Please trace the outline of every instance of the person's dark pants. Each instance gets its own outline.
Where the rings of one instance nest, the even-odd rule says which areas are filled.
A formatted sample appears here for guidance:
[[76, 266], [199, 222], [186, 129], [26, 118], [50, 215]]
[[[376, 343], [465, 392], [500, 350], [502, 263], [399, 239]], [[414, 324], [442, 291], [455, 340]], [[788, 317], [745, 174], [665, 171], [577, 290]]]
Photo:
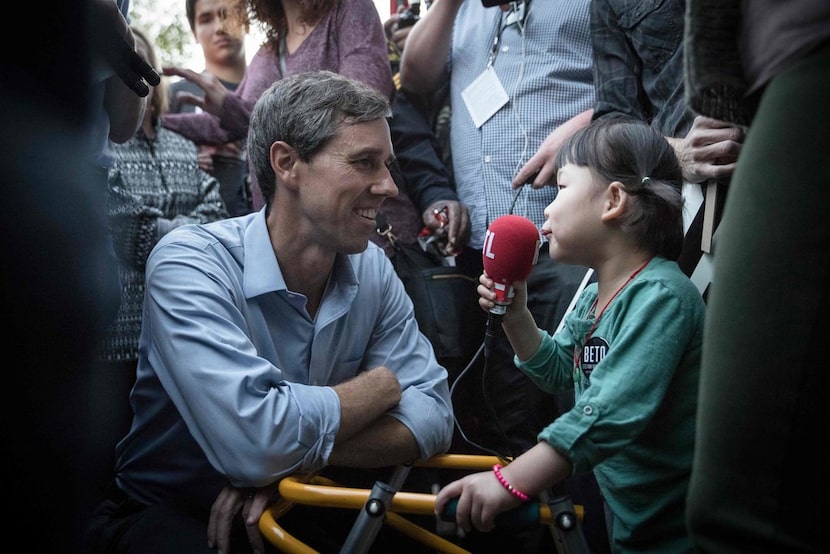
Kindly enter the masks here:
[[828, 398], [827, 348], [830, 343], [830, 135], [830, 44], [775, 77], [766, 89], [739, 158], [715, 244], [713, 285], [709, 295], [704, 341], [696, 449], [688, 499], [687, 515], [691, 535], [700, 552], [827, 552], [829, 541], [824, 527], [830, 508], [828, 473], [823, 456], [827, 434], [824, 406]]
[[245, 215], [252, 212], [250, 193], [247, 179], [248, 171], [248, 165], [246, 160], [218, 155], [213, 155], [214, 168], [211, 173], [220, 183], [220, 193], [224, 201], [230, 217]]
[[215, 550], [208, 548], [207, 533], [207, 517], [203, 514], [199, 515], [165, 504], [160, 504], [147, 507], [130, 500], [119, 491], [114, 491], [97, 509], [92, 518], [85, 542], [85, 553], [92, 554], [118, 553], [123, 554], [142, 554], [152, 552], [158, 554], [196, 553], [215, 554]]

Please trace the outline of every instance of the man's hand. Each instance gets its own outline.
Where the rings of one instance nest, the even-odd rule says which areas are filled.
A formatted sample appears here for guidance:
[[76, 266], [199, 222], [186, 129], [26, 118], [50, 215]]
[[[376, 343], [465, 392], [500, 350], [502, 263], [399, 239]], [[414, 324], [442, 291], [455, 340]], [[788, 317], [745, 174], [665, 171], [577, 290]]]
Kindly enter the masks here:
[[556, 157], [564, 141], [577, 130], [589, 124], [594, 110], [587, 110], [575, 116], [558, 127], [547, 136], [537, 151], [519, 171], [512, 181], [512, 187], [516, 189], [528, 184], [537, 189], [547, 185], [556, 185], [556, 177], [554, 170]]
[[211, 507], [208, 529], [208, 547], [224, 553], [231, 553], [230, 538], [234, 519], [241, 509], [249, 542], [254, 553], [265, 553], [263, 538], [259, 530], [258, 521], [268, 505], [272, 503], [277, 494], [278, 483], [258, 489], [241, 489], [230, 486], [224, 487]]
[[219, 145], [202, 144], [198, 146], [197, 158], [199, 166], [203, 171], [210, 173], [214, 170], [214, 157], [219, 156], [244, 160], [243, 151], [238, 142], [230, 142]]
[[217, 147], [213, 145], [199, 145], [197, 152], [197, 158], [199, 167], [204, 171], [209, 173], [213, 171], [214, 167], [213, 161], [213, 157], [217, 149]]
[[715, 179], [728, 176], [733, 173], [742, 147], [745, 134], [742, 128], [714, 119], [703, 116], [696, 116], [691, 129], [683, 139], [668, 139], [674, 148], [683, 171], [683, 179], [691, 183], [699, 183], [709, 179]]
[[165, 67], [162, 72], [166, 76], [179, 76], [195, 84], [204, 90], [204, 98], [188, 92], [180, 92], [177, 97], [180, 103], [197, 106], [204, 111], [212, 114], [218, 117], [224, 100], [226, 96], [229, 92], [218, 78], [209, 72], [199, 73], [192, 70], [175, 67]]
[[469, 241], [471, 230], [468, 207], [457, 201], [442, 201], [431, 204], [422, 214], [422, 219], [425, 227], [430, 229], [432, 233], [440, 237], [446, 237], [446, 245], [441, 249], [446, 256], [458, 255]]

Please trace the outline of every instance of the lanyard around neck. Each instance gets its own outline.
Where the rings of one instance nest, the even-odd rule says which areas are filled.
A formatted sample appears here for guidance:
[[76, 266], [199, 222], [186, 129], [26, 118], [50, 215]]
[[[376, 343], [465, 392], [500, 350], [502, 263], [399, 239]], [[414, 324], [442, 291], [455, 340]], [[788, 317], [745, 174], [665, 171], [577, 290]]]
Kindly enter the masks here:
[[500, 12], [498, 15], [498, 25], [488, 59], [487, 64], [487, 68], [492, 67], [499, 52], [498, 48], [503, 31], [511, 25], [517, 25], [522, 34], [524, 31], [524, 27], [531, 0], [522, 0], [517, 2], [511, 2], [512, 6], [510, 11], [506, 12]]

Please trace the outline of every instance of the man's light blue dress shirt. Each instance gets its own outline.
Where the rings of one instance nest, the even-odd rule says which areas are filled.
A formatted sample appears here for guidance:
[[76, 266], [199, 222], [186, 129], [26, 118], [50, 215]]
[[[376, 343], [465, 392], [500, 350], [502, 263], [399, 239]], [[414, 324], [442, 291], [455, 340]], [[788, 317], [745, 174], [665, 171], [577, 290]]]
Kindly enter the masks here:
[[223, 485], [262, 486], [293, 472], [318, 470], [327, 464], [340, 423], [340, 402], [332, 387], [363, 371], [382, 365], [395, 371], [402, 387], [401, 403], [389, 413], [412, 430], [423, 458], [448, 450], [452, 435], [452, 411], [445, 369], [436, 362], [431, 346], [418, 329], [411, 302], [383, 251], [371, 243], [363, 253], [338, 256], [315, 319], [306, 312], [304, 295], [288, 291], [271, 244], [263, 211], [205, 225], [186, 225], [166, 235], [149, 256], [146, 272], [147, 284], [137, 379], [130, 401], [136, 416], [128, 436], [118, 444], [117, 482], [133, 499], [147, 503], [170, 500], [209, 508]]

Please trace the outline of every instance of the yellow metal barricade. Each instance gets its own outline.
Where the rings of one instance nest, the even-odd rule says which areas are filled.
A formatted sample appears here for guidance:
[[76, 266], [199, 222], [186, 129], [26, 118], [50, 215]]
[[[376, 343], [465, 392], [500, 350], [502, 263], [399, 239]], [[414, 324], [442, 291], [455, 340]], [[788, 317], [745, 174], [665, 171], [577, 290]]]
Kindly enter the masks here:
[[[301, 476], [292, 475], [282, 479], [279, 485], [280, 499], [266, 510], [259, 522], [259, 527], [266, 540], [283, 552], [291, 554], [318, 554], [315, 550], [293, 536], [280, 525], [278, 519], [296, 504], [332, 508], [360, 510], [366, 506], [373, 490], [344, 487], [333, 481], [319, 475]], [[430, 515], [434, 513], [435, 495], [402, 491], [390, 492], [390, 499], [382, 512], [383, 523], [395, 529], [403, 535], [421, 543], [436, 552], [451, 554], [471, 554], [467, 550], [431, 531], [406, 519], [398, 514]], [[496, 463], [506, 463], [496, 456], [443, 454], [414, 464], [413, 466], [444, 469], [479, 471], [488, 470]], [[572, 520], [582, 520], [582, 508], [566, 502], [561, 511], [554, 516], [549, 504], [536, 502], [530, 504], [533, 516], [538, 519], [538, 524], [551, 526], [554, 531], [558, 524], [577, 525], [578, 521], [571, 521], [567, 518], [573, 515]], [[567, 549], [566, 541], [556, 541], [561, 552], [584, 552], [578, 549]]]

